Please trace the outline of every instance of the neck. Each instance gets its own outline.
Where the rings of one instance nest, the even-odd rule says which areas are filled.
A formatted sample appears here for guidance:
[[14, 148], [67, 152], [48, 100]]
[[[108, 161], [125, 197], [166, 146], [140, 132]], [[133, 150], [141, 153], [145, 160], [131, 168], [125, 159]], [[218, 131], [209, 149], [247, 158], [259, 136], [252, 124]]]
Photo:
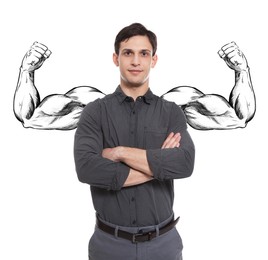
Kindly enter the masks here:
[[120, 86], [122, 90], [126, 95], [131, 97], [135, 100], [140, 96], [144, 96], [147, 92], [149, 89], [149, 88], [148, 84], [147, 84], [140, 86], [129, 86], [125, 84], [121, 84], [123, 83], [121, 82]]

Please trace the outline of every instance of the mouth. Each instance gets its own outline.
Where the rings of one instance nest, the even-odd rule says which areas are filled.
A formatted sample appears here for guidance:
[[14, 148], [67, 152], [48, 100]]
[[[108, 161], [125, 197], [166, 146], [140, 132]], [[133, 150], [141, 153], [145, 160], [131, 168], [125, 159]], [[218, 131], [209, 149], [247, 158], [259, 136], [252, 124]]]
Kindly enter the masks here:
[[128, 70], [131, 74], [136, 75], [137, 75], [142, 72], [142, 70], [134, 69], [130, 69]]

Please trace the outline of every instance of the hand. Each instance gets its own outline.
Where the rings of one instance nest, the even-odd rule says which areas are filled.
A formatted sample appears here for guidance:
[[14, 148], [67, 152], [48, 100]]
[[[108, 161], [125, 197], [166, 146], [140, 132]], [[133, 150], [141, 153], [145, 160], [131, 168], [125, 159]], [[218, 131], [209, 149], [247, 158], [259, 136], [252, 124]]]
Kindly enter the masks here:
[[45, 60], [51, 55], [51, 51], [44, 45], [40, 43], [36, 42], [31, 46], [30, 50], [25, 54], [25, 55], [23, 59], [21, 67], [23, 71], [26, 71], [31, 72], [41, 67]]
[[239, 72], [248, 69], [248, 64], [246, 59], [244, 55], [235, 42], [231, 42], [231, 43], [224, 45], [218, 52], [219, 56], [224, 59], [227, 65], [232, 69]]
[[174, 134], [172, 131], [164, 142], [161, 148], [163, 149], [172, 148], [176, 148], [177, 146], [177, 149], [180, 145], [181, 136], [180, 133], [178, 133]]
[[[121, 161], [123, 157], [122, 158], [123, 153], [125, 155], [129, 153], [127, 152], [126, 151], [126, 147], [119, 146], [117, 147], [111, 148], [107, 148], [103, 149], [102, 153], [102, 157], [113, 161], [116, 162], [117, 162]], [[180, 136], [180, 133], [173, 134], [175, 133], [171, 132], [164, 142], [161, 148], [164, 149], [171, 148], [175, 148], [180, 146], [181, 134]], [[144, 151], [146, 150], [141, 150]], [[133, 156], [136, 157], [138, 156]]]
[[102, 157], [113, 161], [115, 162], [119, 162], [120, 161], [119, 158], [119, 154], [120, 146], [112, 148], [107, 148], [103, 149], [102, 153]]

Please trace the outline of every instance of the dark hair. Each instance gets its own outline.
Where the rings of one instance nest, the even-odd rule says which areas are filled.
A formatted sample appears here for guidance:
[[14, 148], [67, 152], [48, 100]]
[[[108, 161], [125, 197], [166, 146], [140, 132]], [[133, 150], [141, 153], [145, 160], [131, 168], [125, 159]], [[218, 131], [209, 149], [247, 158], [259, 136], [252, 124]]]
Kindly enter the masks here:
[[153, 50], [152, 56], [153, 55], [154, 56], [156, 52], [157, 48], [157, 38], [155, 34], [151, 31], [146, 29], [142, 24], [138, 23], [134, 23], [130, 25], [126, 27], [125, 27], [117, 34], [114, 45], [116, 55], [117, 54], [119, 54], [120, 43], [134, 36], [138, 36], [139, 35], [143, 36], [147, 36], [152, 46]]

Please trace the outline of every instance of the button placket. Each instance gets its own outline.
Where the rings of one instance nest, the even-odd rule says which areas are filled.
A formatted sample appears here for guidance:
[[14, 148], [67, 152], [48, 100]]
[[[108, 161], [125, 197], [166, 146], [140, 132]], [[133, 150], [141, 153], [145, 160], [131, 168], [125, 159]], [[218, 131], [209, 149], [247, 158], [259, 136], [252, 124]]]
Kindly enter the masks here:
[[129, 201], [130, 205], [130, 217], [131, 219], [130, 218], [131, 225], [135, 226], [137, 222], [136, 213], [136, 205], [135, 192], [135, 188], [133, 191], [132, 198], [131, 196]]
[[133, 148], [136, 144], [136, 134], [137, 122], [136, 118], [137, 114], [136, 112], [136, 108], [135, 103], [132, 107], [132, 109], [130, 115], [130, 144]]

